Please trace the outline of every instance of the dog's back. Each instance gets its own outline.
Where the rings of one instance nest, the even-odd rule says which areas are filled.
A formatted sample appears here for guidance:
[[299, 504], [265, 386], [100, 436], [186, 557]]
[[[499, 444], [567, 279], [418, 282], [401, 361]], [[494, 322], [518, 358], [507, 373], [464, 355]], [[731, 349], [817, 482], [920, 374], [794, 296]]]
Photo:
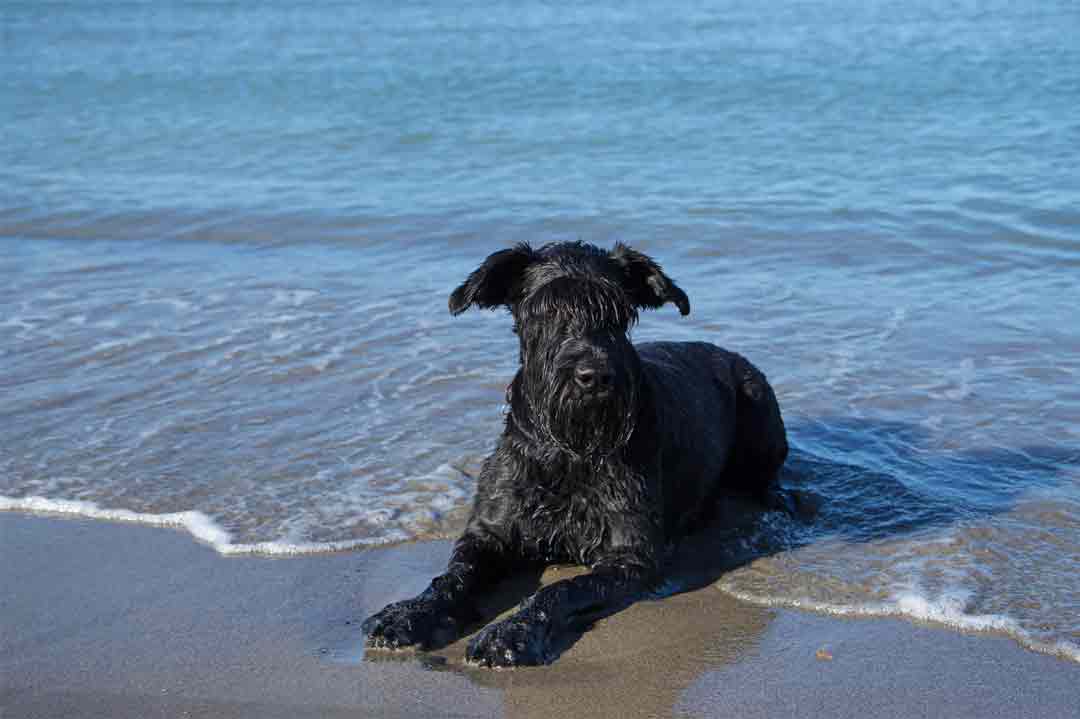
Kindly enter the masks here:
[[773, 487], [788, 450], [784, 428], [776, 398], [763, 373], [742, 356], [705, 342], [655, 342], [636, 345], [650, 398], [665, 397], [665, 401], [648, 401], [656, 425], [652, 429], [660, 456], [666, 527], [670, 538], [684, 534], [721, 492], [736, 491], [764, 499]]

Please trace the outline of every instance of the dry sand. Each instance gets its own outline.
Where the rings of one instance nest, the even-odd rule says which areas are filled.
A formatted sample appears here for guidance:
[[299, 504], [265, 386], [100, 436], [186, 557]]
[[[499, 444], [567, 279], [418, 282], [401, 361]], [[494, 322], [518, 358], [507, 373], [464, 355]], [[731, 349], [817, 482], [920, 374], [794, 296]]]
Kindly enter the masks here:
[[[176, 530], [0, 513], [0, 717], [426, 717], [430, 716], [589, 717], [898, 717], [1079, 716], [1080, 665], [1026, 651], [1004, 637], [966, 635], [894, 620], [847, 620], [745, 605], [711, 586], [634, 606], [595, 625], [549, 667], [492, 672], [462, 665], [463, 642], [429, 655], [362, 652], [358, 624], [386, 602], [420, 591], [446, 561], [448, 542], [426, 542], [356, 552], [284, 559], [222, 557]], [[507, 607], [536, 582], [524, 577], [504, 588], [494, 601]], [[564, 569], [548, 571], [543, 582], [568, 575]]]

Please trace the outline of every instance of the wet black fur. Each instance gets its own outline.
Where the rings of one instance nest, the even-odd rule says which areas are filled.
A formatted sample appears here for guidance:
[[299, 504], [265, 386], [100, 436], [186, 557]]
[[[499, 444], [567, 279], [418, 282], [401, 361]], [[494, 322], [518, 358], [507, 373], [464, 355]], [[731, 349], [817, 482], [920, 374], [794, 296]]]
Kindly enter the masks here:
[[[561, 637], [583, 620], [617, 610], [653, 586], [670, 545], [699, 525], [720, 492], [737, 491], [768, 501], [788, 450], [780, 409], [765, 376], [743, 357], [707, 343], [630, 343], [628, 335], [640, 308], [658, 308], [669, 302], [688, 315], [689, 299], [650, 258], [619, 243], [609, 252], [584, 243], [561, 243], [534, 249], [524, 244], [492, 254], [450, 297], [449, 310], [456, 316], [470, 307], [509, 307], [520, 342], [520, 368], [506, 392], [509, 404], [505, 428], [493, 454], [484, 463], [467, 529], [457, 541], [447, 569], [420, 596], [389, 605], [363, 623], [370, 647], [435, 647], [454, 641], [477, 618], [474, 599], [494, 582], [523, 567], [562, 563], [589, 565], [591, 573], [546, 586], [527, 599], [510, 618], [484, 627], [467, 645], [468, 660], [493, 667], [550, 662]], [[605, 368], [611, 384], [608, 393], [584, 391], [574, 376], [583, 369]]]

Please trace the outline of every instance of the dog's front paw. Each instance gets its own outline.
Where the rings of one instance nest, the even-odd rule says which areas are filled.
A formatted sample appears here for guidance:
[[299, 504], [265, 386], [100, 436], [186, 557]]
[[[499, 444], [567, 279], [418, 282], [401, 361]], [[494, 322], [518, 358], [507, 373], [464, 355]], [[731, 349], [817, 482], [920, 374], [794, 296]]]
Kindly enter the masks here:
[[550, 662], [548, 649], [550, 629], [546, 623], [528, 616], [514, 615], [502, 621], [486, 626], [470, 640], [466, 652], [467, 661], [490, 667], [507, 667], [545, 664]]
[[366, 620], [361, 625], [362, 630], [367, 636], [366, 643], [369, 647], [384, 648], [399, 648], [413, 646], [426, 649], [441, 646], [454, 640], [460, 635], [460, 625], [457, 619], [430, 600], [415, 598], [392, 603]]

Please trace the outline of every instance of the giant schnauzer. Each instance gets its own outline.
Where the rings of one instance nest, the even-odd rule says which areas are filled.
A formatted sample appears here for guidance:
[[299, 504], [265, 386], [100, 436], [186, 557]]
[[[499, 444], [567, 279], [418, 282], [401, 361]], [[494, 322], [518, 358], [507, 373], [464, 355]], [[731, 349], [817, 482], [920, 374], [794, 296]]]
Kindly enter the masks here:
[[467, 660], [491, 667], [550, 663], [558, 643], [587, 617], [593, 619], [621, 608], [654, 586], [672, 543], [698, 526], [721, 493], [748, 493], [770, 504], [789, 447], [776, 398], [763, 373], [742, 356], [705, 342], [631, 344], [628, 334], [642, 308], [658, 308], [671, 301], [684, 316], [690, 311], [688, 297], [652, 259], [619, 243], [609, 252], [585, 243], [558, 243], [535, 250], [525, 243], [490, 255], [449, 298], [449, 311], [456, 316], [470, 307], [509, 307], [520, 342], [520, 367], [507, 390], [509, 408], [497, 447], [483, 464], [468, 525], [454, 546], [447, 570], [417, 597], [391, 604], [363, 622], [369, 646], [434, 648], [452, 642], [479, 618], [475, 599], [495, 582], [524, 567], [571, 563], [589, 566], [593, 571], [540, 588], [508, 618], [482, 628], [467, 645]]

